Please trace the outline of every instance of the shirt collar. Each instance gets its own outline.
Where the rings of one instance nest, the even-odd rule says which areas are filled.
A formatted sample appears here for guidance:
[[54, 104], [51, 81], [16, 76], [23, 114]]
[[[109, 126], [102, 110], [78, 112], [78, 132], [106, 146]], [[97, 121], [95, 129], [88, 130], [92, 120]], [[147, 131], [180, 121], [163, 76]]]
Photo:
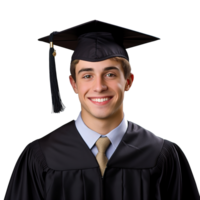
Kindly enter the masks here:
[[107, 136], [111, 142], [115, 149], [117, 147], [126, 131], [128, 126], [128, 123], [126, 119], [125, 118], [125, 113], [123, 119], [119, 125], [114, 129], [107, 134], [106, 135], [102, 135], [94, 131], [87, 127], [83, 121], [81, 116], [81, 112], [80, 112], [78, 117], [76, 121], [75, 122], [76, 127], [78, 131], [90, 149], [91, 149], [99, 138], [100, 137], [105, 137]]

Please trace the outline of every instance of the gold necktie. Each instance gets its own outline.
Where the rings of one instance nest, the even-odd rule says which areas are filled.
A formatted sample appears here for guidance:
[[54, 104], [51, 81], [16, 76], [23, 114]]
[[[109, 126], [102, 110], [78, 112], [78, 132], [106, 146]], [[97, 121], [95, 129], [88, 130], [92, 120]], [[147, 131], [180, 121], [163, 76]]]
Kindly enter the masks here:
[[98, 154], [97, 152], [96, 158], [99, 164], [102, 176], [103, 176], [106, 166], [107, 162], [108, 162], [108, 158], [106, 157], [105, 153], [107, 149], [111, 143], [108, 137], [101, 137], [96, 141], [96, 145], [98, 149]]

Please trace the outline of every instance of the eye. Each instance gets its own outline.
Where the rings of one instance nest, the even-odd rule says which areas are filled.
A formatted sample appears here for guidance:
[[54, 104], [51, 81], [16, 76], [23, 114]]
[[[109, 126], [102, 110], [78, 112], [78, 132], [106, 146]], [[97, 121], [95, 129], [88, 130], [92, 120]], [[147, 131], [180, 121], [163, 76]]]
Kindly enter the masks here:
[[83, 78], [85, 79], [86, 76], [92, 76], [90, 75], [85, 75]]
[[[114, 74], [111, 75], [116, 76]], [[110, 73], [109, 73], [107, 74], [112, 74]]]
[[[88, 74], [84, 76], [83, 75], [83, 79], [88, 79], [84, 77], [88, 76], [92, 76]], [[115, 74], [109, 73], [106, 75], [110, 74], [114, 76], [117, 76]]]

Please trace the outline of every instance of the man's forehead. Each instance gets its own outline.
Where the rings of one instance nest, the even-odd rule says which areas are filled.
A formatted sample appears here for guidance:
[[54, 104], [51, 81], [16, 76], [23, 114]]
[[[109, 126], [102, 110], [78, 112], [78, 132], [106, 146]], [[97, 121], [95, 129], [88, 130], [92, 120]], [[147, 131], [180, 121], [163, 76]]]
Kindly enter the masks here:
[[83, 71], [102, 71], [115, 69], [119, 71], [122, 70], [121, 65], [122, 64], [118, 61], [112, 60], [113, 59], [109, 59], [105, 60], [96, 62], [92, 62], [81, 60], [80, 60], [76, 66], [76, 71], [78, 74]]
[[120, 62], [115, 60], [111, 58], [108, 58], [110, 59], [106, 59], [101, 61], [90, 62], [92, 61], [79, 60], [78, 64], [76, 65], [83, 66], [94, 66], [92, 67], [97, 66], [103, 66], [111, 63], [114, 64], [118, 65]]

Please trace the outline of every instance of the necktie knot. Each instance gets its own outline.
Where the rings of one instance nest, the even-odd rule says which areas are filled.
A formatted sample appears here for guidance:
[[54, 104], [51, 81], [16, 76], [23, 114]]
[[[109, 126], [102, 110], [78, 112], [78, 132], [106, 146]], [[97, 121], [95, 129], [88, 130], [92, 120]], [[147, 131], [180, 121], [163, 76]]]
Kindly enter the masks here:
[[100, 137], [96, 142], [96, 147], [97, 145], [98, 152], [105, 153], [111, 142], [110, 141], [108, 137]]

